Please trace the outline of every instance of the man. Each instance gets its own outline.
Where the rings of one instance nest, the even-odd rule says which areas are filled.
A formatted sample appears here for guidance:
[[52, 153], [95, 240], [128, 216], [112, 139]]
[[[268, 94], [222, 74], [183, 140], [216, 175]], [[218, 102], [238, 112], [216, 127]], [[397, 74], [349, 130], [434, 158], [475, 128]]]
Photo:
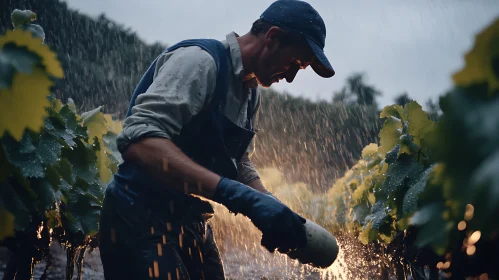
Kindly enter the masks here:
[[262, 232], [261, 244], [271, 252], [275, 250], [286, 253], [306, 245], [305, 220], [281, 203], [266, 190], [249, 158], [250, 144], [255, 133], [254, 122], [261, 101], [256, 86], [268, 87], [282, 79], [292, 82], [299, 70], [311, 66], [321, 77], [332, 77], [335, 73], [323, 52], [326, 30], [322, 18], [308, 3], [295, 0], [279, 0], [270, 5], [253, 25], [250, 32], [242, 36], [231, 32], [223, 42], [206, 39], [185, 41], [171, 47], [157, 58], [143, 76], [133, 95], [127, 117], [117, 143], [124, 160], [107, 191], [101, 216], [100, 233], [100, 250], [106, 279], [224, 279], [223, 266], [207, 219], [215, 212], [208, 200], [222, 204], [231, 212], [246, 215]]

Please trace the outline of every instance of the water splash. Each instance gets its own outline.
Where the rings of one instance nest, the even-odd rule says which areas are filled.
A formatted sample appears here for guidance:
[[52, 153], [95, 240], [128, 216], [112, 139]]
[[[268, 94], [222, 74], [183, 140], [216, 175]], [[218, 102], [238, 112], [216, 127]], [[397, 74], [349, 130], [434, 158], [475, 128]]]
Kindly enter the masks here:
[[[379, 276], [383, 264], [378, 252], [374, 251], [371, 247], [362, 245], [359, 240], [347, 231], [335, 234], [339, 244], [340, 250], [337, 260], [327, 269], [316, 269], [311, 266], [302, 264], [286, 255], [276, 252], [272, 254], [265, 250], [260, 244], [261, 232], [253, 225], [249, 219], [242, 215], [235, 215], [228, 212], [225, 207], [215, 204], [215, 215], [211, 220], [213, 229], [224, 264], [227, 278], [232, 279], [301, 279], [309, 280], [314, 279], [326, 280], [341, 279], [364, 279], [375, 276]], [[288, 184], [284, 181], [281, 173], [275, 169], [263, 169], [260, 173], [266, 187], [274, 193], [278, 198], [295, 211], [315, 222], [328, 220], [327, 211], [320, 210], [318, 204], [313, 202], [324, 196], [320, 194], [314, 194], [303, 184]]]

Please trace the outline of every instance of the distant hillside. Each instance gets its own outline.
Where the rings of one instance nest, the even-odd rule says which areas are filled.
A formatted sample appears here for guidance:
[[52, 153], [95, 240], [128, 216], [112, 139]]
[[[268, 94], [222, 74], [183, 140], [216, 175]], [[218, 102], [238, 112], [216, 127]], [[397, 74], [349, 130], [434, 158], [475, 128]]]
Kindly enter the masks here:
[[[118, 118], [122, 118], [126, 112], [133, 89], [150, 63], [166, 46], [145, 44], [131, 31], [101, 15], [97, 20], [69, 9], [66, 4], [57, 0], [8, 0], [0, 2], [0, 34], [11, 28], [10, 14], [13, 9], [30, 9], [38, 14], [37, 22], [45, 29], [47, 44], [56, 51], [65, 71], [65, 78], [56, 85], [55, 94], [65, 102], [70, 96], [82, 112], [105, 104], [104, 110]], [[330, 187], [334, 179], [339, 176], [359, 158], [361, 150], [365, 145], [376, 140], [379, 129], [378, 112], [376, 106], [325, 102], [317, 103], [283, 94], [270, 90], [265, 90], [259, 117], [259, 132], [256, 141], [256, 152], [253, 157], [255, 164], [259, 167], [275, 165], [281, 168], [289, 179], [304, 181], [317, 190], [324, 190]]]

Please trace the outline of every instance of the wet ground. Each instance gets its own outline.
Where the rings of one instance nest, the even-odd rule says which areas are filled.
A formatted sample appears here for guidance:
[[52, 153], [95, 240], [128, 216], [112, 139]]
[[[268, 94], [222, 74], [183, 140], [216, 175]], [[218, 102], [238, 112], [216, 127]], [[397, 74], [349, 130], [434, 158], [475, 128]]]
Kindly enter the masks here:
[[[251, 252], [243, 250], [238, 250], [234, 246], [233, 248], [224, 250], [223, 257], [226, 276], [229, 279], [305, 279], [309, 280], [321, 278], [318, 272], [306, 272], [304, 268], [292, 262], [286, 262], [282, 256], [273, 256], [267, 253], [265, 256], [255, 254]], [[98, 250], [89, 253], [87, 250], [84, 263], [83, 276], [83, 280], [92, 280], [103, 279], [103, 272]], [[59, 244], [53, 244], [51, 250], [54, 256], [54, 265], [48, 275], [47, 279], [65, 279], [66, 252]], [[34, 279], [39, 279], [47, 263], [43, 262], [36, 266]], [[2, 279], [5, 268], [5, 262], [0, 262], [0, 279]], [[1, 259], [4, 261], [7, 253], [2, 247]], [[230, 240], [226, 240], [227, 243], [223, 247], [230, 248], [231, 244]], [[268, 260], [275, 259], [273, 262]]]
[[[218, 211], [218, 215], [212, 220], [213, 229], [224, 264], [225, 272], [227, 279], [269, 279], [303, 279], [307, 280], [318, 279], [326, 279], [321, 274], [310, 267], [299, 263], [279, 253], [271, 254], [259, 245], [260, 232], [251, 224], [248, 219], [239, 215], [236, 217], [223, 211]], [[98, 250], [91, 252], [87, 250], [84, 261], [83, 280], [92, 280], [103, 279], [103, 272]], [[54, 264], [48, 275], [48, 279], [65, 279], [66, 251], [58, 244], [53, 244], [51, 248]], [[0, 279], [2, 279], [7, 253], [5, 249], [0, 248]], [[35, 275], [34, 279], [39, 279], [45, 268], [47, 262], [42, 262], [35, 268]]]

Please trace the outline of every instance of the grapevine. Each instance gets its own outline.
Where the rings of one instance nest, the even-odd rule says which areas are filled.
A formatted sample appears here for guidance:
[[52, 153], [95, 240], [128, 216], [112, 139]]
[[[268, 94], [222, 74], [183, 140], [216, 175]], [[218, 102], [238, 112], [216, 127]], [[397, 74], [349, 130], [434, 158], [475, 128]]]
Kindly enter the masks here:
[[[475, 45], [465, 57], [465, 67], [453, 75], [455, 86], [439, 100], [444, 115], [437, 121], [432, 121], [417, 102], [386, 106], [379, 114], [384, 123], [379, 133], [379, 143], [372, 143], [363, 148], [360, 160], [332, 185], [326, 195], [313, 194], [304, 184], [295, 184], [289, 189], [276, 190], [275, 195], [306, 217], [314, 220], [333, 232], [353, 234], [364, 246], [373, 246], [391, 259], [386, 262], [400, 280], [410, 271], [415, 279], [423, 279], [427, 269], [430, 278], [437, 279], [439, 275], [453, 277], [484, 276], [497, 277], [496, 264], [479, 265], [498, 243], [499, 226], [494, 222], [499, 214], [499, 51], [499, 19], [476, 37]], [[40, 26], [33, 23], [37, 15], [29, 10], [12, 12], [13, 29], [0, 37], [0, 66], [6, 70], [0, 73], [0, 243], [14, 252], [14, 262], [7, 268], [5, 279], [30, 278], [37, 263], [50, 257], [50, 246], [54, 241], [62, 244], [68, 252], [66, 279], [72, 279], [76, 265], [79, 280], [85, 251], [98, 245], [99, 217], [105, 188], [116, 171], [121, 158], [114, 140], [121, 130], [121, 123], [102, 111], [102, 106], [80, 114], [71, 99], [64, 103], [51, 95], [51, 88], [64, 74], [56, 55], [44, 42], [45, 34]]]
[[[4, 279], [30, 279], [36, 264], [50, 256], [50, 244], [56, 240], [68, 250], [67, 279], [72, 279], [75, 262], [78, 266], [78, 273], [80, 278], [84, 252], [88, 247], [96, 248], [100, 210], [103, 200], [105, 187], [116, 170], [119, 158], [115, 157], [116, 152], [107, 147], [105, 143], [112, 143], [117, 132], [120, 128], [120, 124], [101, 112], [102, 107], [79, 115], [72, 101], [65, 104], [51, 95], [50, 89], [53, 84], [52, 79], [63, 78], [63, 72], [55, 55], [31, 29], [20, 28], [6, 33], [0, 40], [1, 55], [7, 70], [1, 78], [0, 101], [1, 116], [0, 127], [0, 213], [1, 221], [0, 242], [11, 250], [14, 256], [7, 269]], [[24, 15], [30, 21], [37, 16], [28, 10], [21, 13], [17, 10], [12, 13], [13, 22]], [[26, 27], [26, 23], [21, 23], [20, 27]]]
[[[497, 246], [499, 227], [494, 221], [499, 213], [499, 176], [497, 172], [499, 164], [499, 90], [497, 86], [499, 79], [499, 18], [477, 36], [475, 46], [466, 56], [466, 66], [454, 75], [455, 87], [439, 99], [444, 115], [435, 124], [414, 100], [404, 106], [394, 105], [386, 106], [379, 115], [385, 120], [379, 134], [379, 144], [372, 143], [364, 148], [361, 160], [333, 185], [329, 193], [329, 203], [333, 209], [336, 224], [332, 229], [337, 231], [344, 230], [354, 231], [363, 244], [381, 244], [387, 248], [401, 240], [409, 240], [407, 254], [401, 253], [394, 255], [395, 261], [409, 266], [419, 262], [420, 268], [428, 264], [431, 270], [439, 269], [445, 277], [462, 277], [486, 275], [496, 276], [494, 265], [484, 267], [479, 261], [494, 251], [487, 251], [487, 245]], [[400, 279], [407, 268], [395, 269]], [[418, 259], [416, 255], [424, 255], [425, 259]], [[465, 264], [471, 266], [467, 270]]]

